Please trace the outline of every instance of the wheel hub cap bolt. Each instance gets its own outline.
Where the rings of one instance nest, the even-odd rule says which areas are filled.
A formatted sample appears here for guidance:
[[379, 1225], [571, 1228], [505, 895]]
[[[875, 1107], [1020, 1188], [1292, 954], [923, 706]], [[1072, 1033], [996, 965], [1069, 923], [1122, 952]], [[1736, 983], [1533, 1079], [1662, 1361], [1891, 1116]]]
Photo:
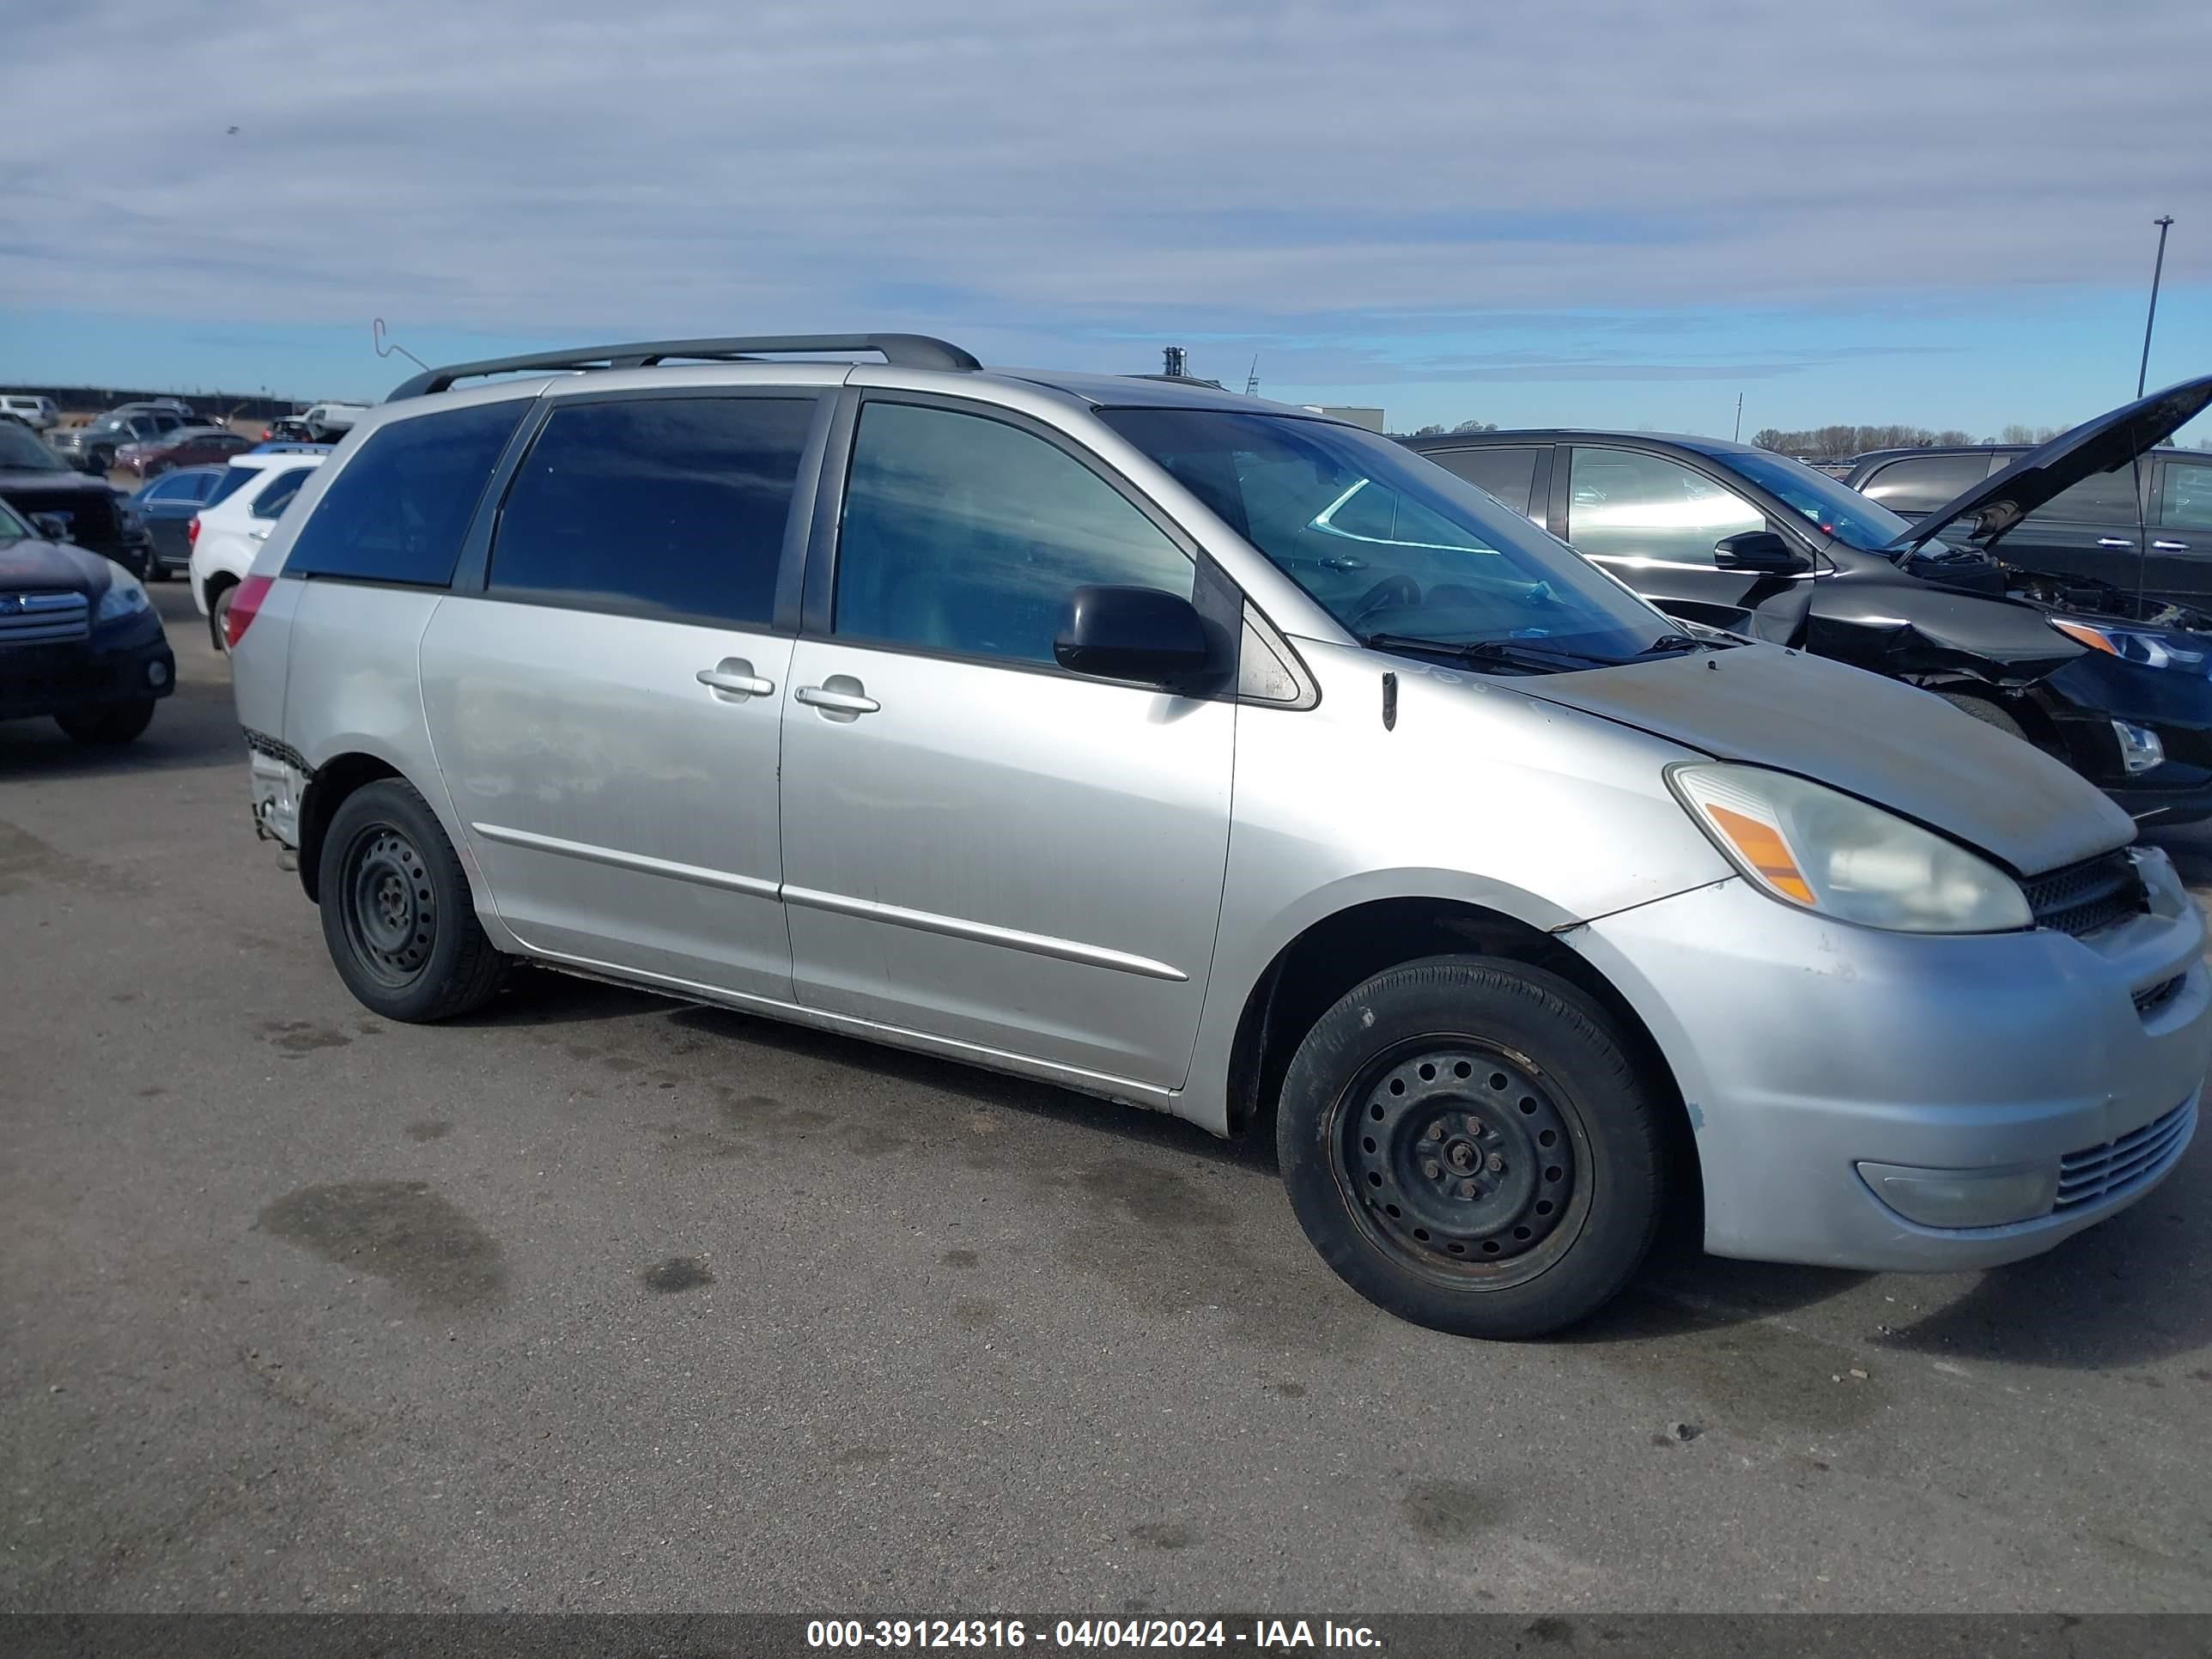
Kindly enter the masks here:
[[1476, 1182], [1469, 1180], [1460, 1184], [1459, 1194], [1462, 1199], [1471, 1199], [1476, 1196], [1479, 1189]]
[[1494, 1152], [1488, 1156], [1487, 1167], [1492, 1174], [1501, 1173], [1504, 1169], [1504, 1161], [1501, 1154]]
[[1431, 1159], [1425, 1163], [1423, 1166], [1425, 1176], [1434, 1181], [1441, 1177], [1442, 1172], [1440, 1165]]

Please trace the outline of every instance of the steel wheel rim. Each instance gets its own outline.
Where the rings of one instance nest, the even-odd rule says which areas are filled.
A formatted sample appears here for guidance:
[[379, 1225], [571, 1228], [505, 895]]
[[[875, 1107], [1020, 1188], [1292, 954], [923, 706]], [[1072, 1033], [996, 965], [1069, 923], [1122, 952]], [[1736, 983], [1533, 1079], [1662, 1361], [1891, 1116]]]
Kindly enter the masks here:
[[344, 933], [357, 962], [378, 981], [393, 989], [410, 984], [426, 969], [436, 942], [436, 909], [432, 884], [422, 855], [404, 832], [389, 823], [376, 823], [359, 830], [347, 847], [338, 899]]
[[1501, 1289], [1533, 1279], [1554, 1265], [1581, 1236], [1594, 1194], [1589, 1137], [1579, 1112], [1557, 1084], [1526, 1055], [1462, 1034], [1437, 1034], [1400, 1042], [1367, 1063], [1338, 1098], [1326, 1135], [1333, 1166], [1346, 1207], [1370, 1243], [1404, 1267], [1434, 1281], [1458, 1288]]

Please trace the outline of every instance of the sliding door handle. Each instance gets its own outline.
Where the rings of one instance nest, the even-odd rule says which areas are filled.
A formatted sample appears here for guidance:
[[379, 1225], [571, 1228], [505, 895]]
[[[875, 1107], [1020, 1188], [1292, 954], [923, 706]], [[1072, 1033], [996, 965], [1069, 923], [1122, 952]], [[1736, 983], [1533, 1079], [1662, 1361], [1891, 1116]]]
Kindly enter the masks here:
[[2173, 552], [2188, 551], [2190, 544], [2183, 542], [2166, 540], [2155, 540], [2151, 543], [2151, 546], [2154, 550]]
[[2136, 545], [2131, 539], [2105, 537], [2098, 538], [2096, 544], [2100, 547], [2113, 549], [2127, 549]]

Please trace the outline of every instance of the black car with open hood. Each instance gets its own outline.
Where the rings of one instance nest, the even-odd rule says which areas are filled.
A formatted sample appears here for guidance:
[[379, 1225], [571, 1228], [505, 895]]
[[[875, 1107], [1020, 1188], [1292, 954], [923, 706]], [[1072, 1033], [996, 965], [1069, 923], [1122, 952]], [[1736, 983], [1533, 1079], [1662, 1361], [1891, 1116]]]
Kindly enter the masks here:
[[0, 502], [0, 720], [52, 715], [69, 735], [84, 743], [125, 743], [146, 730], [156, 702], [174, 690], [174, 660], [160, 620], [138, 579], [112, 560], [64, 542], [53, 521], [29, 522]]
[[2212, 815], [2212, 631], [2199, 634], [2195, 613], [2139, 604], [2118, 585], [2064, 580], [2013, 568], [1996, 549], [2025, 516], [2087, 477], [2130, 466], [2212, 401], [2212, 377], [2202, 377], [2110, 412], [2030, 453], [1914, 524], [1802, 462], [1747, 446], [1695, 436], [1570, 429], [1435, 435], [1408, 445], [1563, 538], [1638, 592], [1681, 619], [1784, 641], [1922, 687], [2061, 757], [2136, 816], [2172, 823]]

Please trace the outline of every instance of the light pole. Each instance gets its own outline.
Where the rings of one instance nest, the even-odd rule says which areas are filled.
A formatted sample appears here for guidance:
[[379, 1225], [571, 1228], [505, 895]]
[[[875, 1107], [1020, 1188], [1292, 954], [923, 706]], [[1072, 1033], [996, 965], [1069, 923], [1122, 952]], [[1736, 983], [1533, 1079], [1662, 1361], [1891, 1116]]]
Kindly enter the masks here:
[[2138, 380], [2137, 398], [2143, 396], [2147, 376], [2147, 368], [2163, 260], [2163, 254], [2168, 231], [2174, 221], [2171, 215], [2161, 216], [2154, 221], [2160, 233]]

